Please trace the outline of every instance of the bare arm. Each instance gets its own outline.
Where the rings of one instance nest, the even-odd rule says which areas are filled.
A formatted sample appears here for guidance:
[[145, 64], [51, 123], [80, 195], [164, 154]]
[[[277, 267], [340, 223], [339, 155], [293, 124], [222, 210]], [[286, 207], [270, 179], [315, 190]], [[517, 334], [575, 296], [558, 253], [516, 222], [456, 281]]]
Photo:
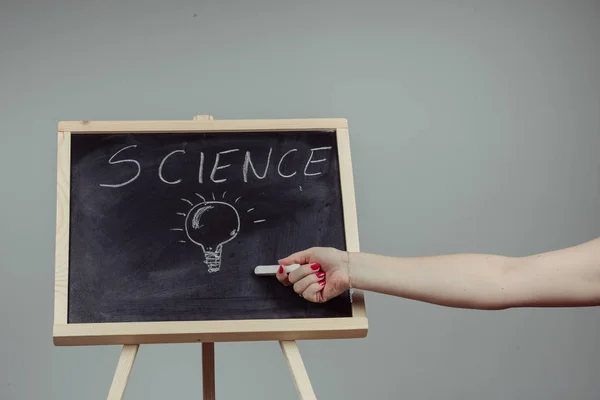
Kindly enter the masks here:
[[[308, 267], [301, 268], [289, 274], [279, 273], [277, 278], [287, 285], [294, 285], [294, 289], [301, 294], [308, 288], [305, 298], [319, 302], [326, 301], [347, 289], [350, 282], [354, 288], [386, 294], [445, 306], [491, 310], [515, 307], [567, 307], [600, 305], [600, 238], [576, 246], [526, 257], [511, 257], [481, 254], [462, 254], [425, 257], [392, 257], [363, 253], [346, 253], [331, 249], [310, 249], [281, 260], [282, 264], [297, 262], [308, 265], [317, 263], [321, 266], [316, 272]], [[325, 284], [315, 285], [317, 272], [325, 272], [321, 279]]]

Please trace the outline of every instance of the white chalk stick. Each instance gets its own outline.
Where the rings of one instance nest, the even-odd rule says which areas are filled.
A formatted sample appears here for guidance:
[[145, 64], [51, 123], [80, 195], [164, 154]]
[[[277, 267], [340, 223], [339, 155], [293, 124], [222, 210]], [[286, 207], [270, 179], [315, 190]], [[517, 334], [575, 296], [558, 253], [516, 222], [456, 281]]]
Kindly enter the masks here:
[[[255, 275], [267, 276], [274, 275], [275, 275], [280, 266], [278, 265], [262, 265], [260, 266], [256, 266], [254, 271]], [[301, 265], [297, 264], [294, 264], [286, 266], [285, 267], [286, 272], [291, 272], [298, 268]]]

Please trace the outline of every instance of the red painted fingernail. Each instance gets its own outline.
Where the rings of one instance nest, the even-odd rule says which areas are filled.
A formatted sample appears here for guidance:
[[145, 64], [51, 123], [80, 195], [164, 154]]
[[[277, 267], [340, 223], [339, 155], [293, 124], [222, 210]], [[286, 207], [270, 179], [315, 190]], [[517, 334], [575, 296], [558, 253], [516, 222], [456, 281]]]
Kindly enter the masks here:
[[283, 270], [283, 266], [280, 265], [278, 271], [279, 274], [283, 273], [284, 269]]
[[320, 272], [315, 275], [320, 279], [324, 277], [325, 275], [325, 273], [324, 272]]
[[321, 281], [318, 283], [322, 286], [324, 286], [326, 283], [326, 281]]
[[318, 264], [313, 264], [311, 267], [312, 270], [318, 270], [321, 266], [321, 265], [317, 263]]

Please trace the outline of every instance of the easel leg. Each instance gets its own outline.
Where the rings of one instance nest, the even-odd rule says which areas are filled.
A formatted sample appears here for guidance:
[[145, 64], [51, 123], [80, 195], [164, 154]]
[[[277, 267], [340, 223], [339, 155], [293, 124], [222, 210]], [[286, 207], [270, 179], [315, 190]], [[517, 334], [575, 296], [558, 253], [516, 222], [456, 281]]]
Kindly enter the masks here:
[[[203, 379], [203, 400], [215, 400], [215, 374], [214, 367], [215, 369], [214, 350], [214, 343], [202, 343], [202, 357]], [[197, 120], [213, 120], [213, 117], [209, 115], [197, 115], [192, 119]]]
[[113, 379], [111, 387], [108, 396], [107, 400], [119, 400], [123, 399], [124, 394], [128, 379], [131, 371], [139, 348], [138, 344], [133, 345], [123, 345], [121, 353]]
[[202, 358], [203, 380], [203, 400], [215, 400], [215, 372], [214, 343], [202, 343]]
[[301, 357], [296, 341], [280, 341], [280, 346], [285, 356], [293, 377], [300, 399], [305, 400], [317, 400], [314, 392], [308, 375]]

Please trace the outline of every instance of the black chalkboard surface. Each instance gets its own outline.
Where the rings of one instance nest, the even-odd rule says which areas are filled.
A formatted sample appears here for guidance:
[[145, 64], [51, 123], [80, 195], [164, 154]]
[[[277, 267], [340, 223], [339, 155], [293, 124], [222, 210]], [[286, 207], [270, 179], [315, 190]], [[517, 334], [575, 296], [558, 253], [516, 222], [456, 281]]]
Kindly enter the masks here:
[[352, 305], [347, 294], [322, 304], [310, 303], [276, 281], [275, 277], [258, 277], [253, 274], [255, 265], [276, 264], [279, 258], [311, 246], [331, 246], [342, 249], [346, 247], [336, 133], [331, 131], [299, 130], [282, 132], [230, 132], [122, 133], [72, 134], [70, 146], [70, 200], [68, 270], [68, 323], [231, 320], [352, 317]]

